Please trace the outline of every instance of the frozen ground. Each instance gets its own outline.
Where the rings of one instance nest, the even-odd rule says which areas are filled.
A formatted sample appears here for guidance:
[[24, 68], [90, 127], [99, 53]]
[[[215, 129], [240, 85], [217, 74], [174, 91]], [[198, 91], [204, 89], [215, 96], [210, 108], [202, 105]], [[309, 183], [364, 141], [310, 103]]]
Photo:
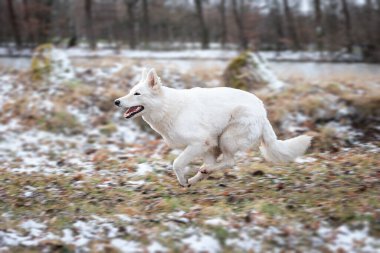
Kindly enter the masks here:
[[[280, 135], [285, 138], [305, 131], [317, 137], [309, 154], [288, 165], [275, 166], [264, 162], [256, 151], [239, 154], [236, 168], [225, 173], [217, 173], [190, 189], [179, 187], [171, 168], [172, 161], [178, 154], [178, 150], [171, 150], [140, 121], [127, 121], [122, 119], [122, 113], [113, 107], [113, 100], [123, 94], [138, 77], [142, 64], [135, 61], [116, 63], [111, 59], [100, 61], [76, 62], [76, 80], [66, 81], [31, 82], [29, 72], [1, 70], [0, 82], [0, 252], [29, 251], [108, 252], [113, 250], [123, 252], [278, 252], [285, 251], [316, 252], [376, 252], [380, 250], [380, 205], [379, 136], [377, 130], [356, 128], [352, 116], [356, 107], [341, 101], [348, 94], [355, 94], [367, 99], [371, 92], [359, 83], [339, 83], [332, 86], [315, 81], [311, 86], [295, 80], [294, 87], [281, 94], [258, 93], [265, 101]], [[174, 67], [164, 69], [160, 60], [150, 62], [157, 67], [165, 84], [176, 87], [194, 86], [200, 82], [207, 86], [219, 86], [218, 69], [202, 65], [200, 60], [188, 65], [188, 71], [180, 71]], [[285, 108], [291, 112], [283, 116], [274, 108]], [[195, 170], [201, 165], [198, 160], [190, 167]], [[376, 90], [379, 84], [376, 80], [371, 89]]]

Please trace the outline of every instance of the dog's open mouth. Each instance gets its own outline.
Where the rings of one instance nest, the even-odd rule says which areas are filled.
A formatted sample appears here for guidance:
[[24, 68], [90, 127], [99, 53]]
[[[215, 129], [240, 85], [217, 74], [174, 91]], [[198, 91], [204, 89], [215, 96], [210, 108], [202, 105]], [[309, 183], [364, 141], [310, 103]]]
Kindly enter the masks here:
[[131, 108], [130, 106], [124, 114], [125, 119], [126, 118], [130, 118], [134, 116], [136, 114], [144, 110], [144, 107], [142, 106], [132, 106]]

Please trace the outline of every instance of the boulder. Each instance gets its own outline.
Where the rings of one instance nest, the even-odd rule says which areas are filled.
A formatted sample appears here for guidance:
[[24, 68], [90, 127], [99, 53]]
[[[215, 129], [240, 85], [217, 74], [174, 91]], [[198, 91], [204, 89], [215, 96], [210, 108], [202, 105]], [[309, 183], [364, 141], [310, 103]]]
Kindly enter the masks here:
[[230, 62], [225, 70], [223, 75], [225, 86], [245, 90], [247, 91], [260, 89], [266, 87], [267, 87], [273, 90], [281, 90], [285, 85], [285, 83], [278, 79], [269, 67], [266, 61], [257, 53], [247, 51], [242, 53]]
[[49, 80], [51, 82], [67, 81], [75, 79], [76, 75], [75, 70], [68, 56], [64, 50], [56, 48], [51, 44], [47, 43], [48, 44], [43, 44], [37, 47], [34, 51], [31, 63], [31, 69], [32, 77], [33, 81], [45, 80]]

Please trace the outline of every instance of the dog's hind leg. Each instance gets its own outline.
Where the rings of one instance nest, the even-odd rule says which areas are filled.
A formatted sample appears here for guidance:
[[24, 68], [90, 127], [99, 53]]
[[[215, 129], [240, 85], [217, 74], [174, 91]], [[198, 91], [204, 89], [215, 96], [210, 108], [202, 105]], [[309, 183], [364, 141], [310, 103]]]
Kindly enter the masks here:
[[205, 165], [198, 171], [204, 174], [208, 174], [218, 170], [223, 170], [231, 168], [235, 165], [234, 156], [238, 151], [243, 151], [247, 149], [252, 146], [258, 146], [260, 139], [260, 133], [259, 124], [244, 113], [241, 112], [239, 116], [233, 120], [230, 124], [223, 132], [220, 138], [219, 143], [220, 148], [223, 155], [221, 162], [217, 163], [212, 166]]
[[[216, 148], [213, 148], [206, 153], [205, 152], [204, 161], [204, 166], [210, 167], [215, 165], [217, 160], [217, 159], [221, 153], [220, 149], [218, 147], [214, 147]], [[191, 185], [193, 185], [199, 181], [200, 181], [208, 177], [208, 175], [199, 171], [198, 170], [197, 174], [189, 179], [188, 182]]]
[[202, 175], [207, 175], [215, 171], [220, 170], [224, 170], [229, 168], [233, 168], [234, 164], [235, 166], [235, 162], [232, 154], [223, 154], [223, 160], [211, 166], [206, 164], [201, 167], [199, 171], [199, 173], [204, 174]]
[[208, 147], [201, 144], [194, 144], [186, 147], [184, 151], [175, 159], [173, 165], [173, 169], [176, 175], [179, 182], [182, 186], [189, 186], [187, 181], [185, 177], [184, 169], [195, 157], [200, 156], [206, 152]]

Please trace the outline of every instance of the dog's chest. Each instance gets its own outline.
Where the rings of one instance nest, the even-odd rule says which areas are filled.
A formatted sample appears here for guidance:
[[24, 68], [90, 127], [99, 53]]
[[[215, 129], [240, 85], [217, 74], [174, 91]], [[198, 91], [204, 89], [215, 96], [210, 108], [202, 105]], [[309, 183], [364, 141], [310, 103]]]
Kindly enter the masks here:
[[170, 133], [161, 134], [164, 140], [167, 144], [169, 146], [172, 148], [183, 148], [187, 146], [188, 145], [182, 135], [174, 132], [168, 132]]
[[148, 121], [150, 120], [145, 118], [144, 119], [151, 127], [154, 130], [161, 135], [166, 143], [172, 148], [182, 148], [186, 146], [187, 146], [186, 140], [183, 132], [178, 130], [174, 125], [169, 122], [165, 121], [157, 122]]
[[184, 134], [178, 131], [177, 132], [175, 128], [156, 128], [158, 129], [152, 128], [156, 131], [162, 136], [164, 140], [167, 144], [169, 146], [172, 148], [182, 148], [186, 146], [187, 144], [183, 135]]

